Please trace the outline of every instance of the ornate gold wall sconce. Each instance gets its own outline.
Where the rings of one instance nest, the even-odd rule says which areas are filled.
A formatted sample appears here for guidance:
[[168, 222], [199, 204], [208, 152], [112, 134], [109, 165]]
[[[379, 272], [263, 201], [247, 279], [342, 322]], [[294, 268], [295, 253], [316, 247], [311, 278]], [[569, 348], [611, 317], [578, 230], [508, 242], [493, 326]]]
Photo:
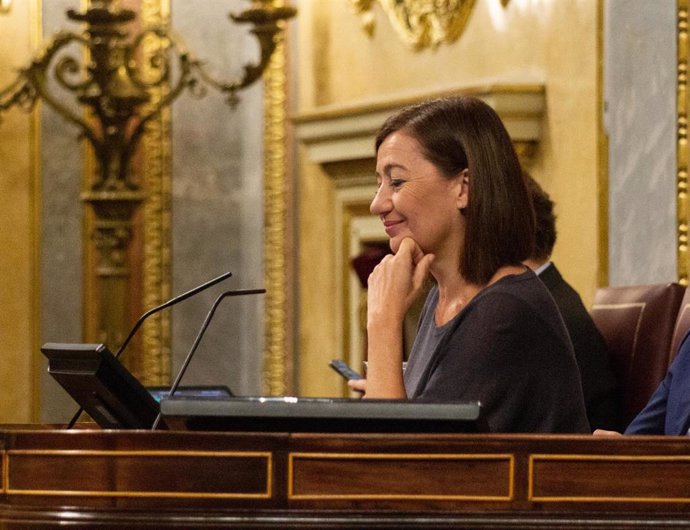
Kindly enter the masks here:
[[[203, 64], [188, 52], [167, 28], [159, 27], [145, 29], [130, 41], [121, 26], [134, 20], [135, 14], [132, 10], [112, 8], [113, 0], [93, 0], [85, 12], [67, 11], [69, 20], [86, 23], [86, 30], [81, 34], [63, 31], [58, 33], [28, 67], [22, 69], [13, 83], [0, 91], [0, 113], [15, 105], [30, 109], [37, 100], [42, 99], [65, 119], [78, 127], [94, 149], [99, 165], [99, 175], [93, 190], [133, 190], [138, 187], [130, 180], [129, 163], [148, 121], [170, 104], [187, 88], [198, 95], [200, 87], [209, 86], [225, 94], [230, 105], [238, 104], [237, 93], [260, 78], [275, 48], [275, 37], [281, 29], [280, 23], [296, 14], [292, 7], [274, 7], [269, 0], [254, 0], [252, 6], [238, 15], [229, 15], [234, 22], [254, 24], [252, 31], [262, 47], [259, 63], [245, 65], [243, 77], [230, 81], [218, 80], [205, 71]], [[162, 44], [148, 60], [153, 76], [141, 74], [136, 58], [142, 51], [144, 40], [157, 37]], [[65, 103], [51, 85], [51, 76], [59, 88], [73, 94], [78, 104], [88, 109], [95, 119], [95, 123], [82, 117]], [[143, 113], [142, 106], [151, 100], [150, 91], [164, 85], [169, 87], [169, 94]], [[60, 55], [71, 44], [81, 45], [90, 57], [83, 64], [71, 54]]]
[[[134, 212], [147, 196], [132, 170], [132, 160], [148, 124], [186, 90], [199, 97], [209, 87], [224, 94], [230, 107], [237, 104], [239, 92], [257, 81], [268, 66], [284, 22], [297, 14], [291, 6], [275, 6], [273, 0], [253, 0], [247, 9], [229, 18], [237, 24], [249, 24], [260, 45], [260, 55], [256, 63], [245, 65], [242, 73], [233, 79], [218, 79], [205, 70], [202, 62], [194, 57], [167, 26], [147, 27], [130, 38], [127, 26], [135, 20], [135, 11], [119, 8], [119, 0], [91, 0], [83, 11], [67, 10], [67, 19], [83, 24], [83, 32], [63, 31], [57, 32], [29, 65], [21, 69], [14, 81], [0, 91], [0, 113], [16, 106], [29, 110], [40, 100], [77, 128], [93, 150], [97, 165], [95, 177], [82, 191], [81, 201], [96, 214], [91, 237], [100, 257], [91, 280], [85, 279], [86, 285], [94, 285], [99, 311], [97, 336], [88, 338], [116, 345], [124, 338], [131, 323], [130, 259], [128, 254]], [[11, 0], [0, 0], [0, 6], [8, 7]]]

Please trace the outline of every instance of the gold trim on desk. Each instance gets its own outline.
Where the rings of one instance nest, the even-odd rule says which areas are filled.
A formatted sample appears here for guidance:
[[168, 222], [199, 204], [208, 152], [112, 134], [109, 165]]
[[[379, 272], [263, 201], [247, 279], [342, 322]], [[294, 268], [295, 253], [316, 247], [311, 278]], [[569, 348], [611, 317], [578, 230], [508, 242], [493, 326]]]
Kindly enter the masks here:
[[[273, 495], [273, 456], [271, 452], [206, 451], [183, 450], [143, 451], [131, 450], [127, 451], [105, 450], [7, 450], [3, 456], [3, 492], [10, 495], [43, 496], [126, 497], [143, 497], [213, 499], [270, 499]], [[10, 483], [10, 465], [12, 457], [22, 456], [43, 457], [71, 457], [78, 458], [101, 457], [109, 457], [113, 459], [121, 457], [138, 457], [167, 459], [172, 458], [187, 458], [191, 459], [212, 458], [244, 459], [248, 458], [265, 459], [266, 463], [266, 476], [265, 491], [258, 493], [232, 493], [177, 491], [144, 491], [122, 490], [115, 491], [101, 490], [20, 489], [13, 488]]]
[[2, 482], [0, 485], [0, 491], [3, 495], [7, 493], [7, 486], [9, 482], [8, 465], [8, 455], [6, 451], [3, 450], [1, 463], [2, 469], [1, 478], [2, 476]]
[[[370, 500], [429, 500], [452, 501], [464, 500], [485, 501], [514, 501], [515, 487], [515, 456], [511, 454], [427, 453], [339, 453], [298, 452], [289, 454], [288, 463], [288, 500], [324, 500], [347, 499]], [[296, 460], [316, 460], [351, 460], [379, 461], [394, 460], [422, 461], [427, 463], [434, 460], [453, 461], [473, 461], [484, 460], [505, 461], [508, 467], [507, 472], [506, 495], [499, 495], [441, 494], [407, 493], [401, 493], [393, 494], [389, 493], [313, 494], [303, 494], [295, 493], [296, 469]], [[419, 484], [410, 484], [412, 488], [419, 492]]]

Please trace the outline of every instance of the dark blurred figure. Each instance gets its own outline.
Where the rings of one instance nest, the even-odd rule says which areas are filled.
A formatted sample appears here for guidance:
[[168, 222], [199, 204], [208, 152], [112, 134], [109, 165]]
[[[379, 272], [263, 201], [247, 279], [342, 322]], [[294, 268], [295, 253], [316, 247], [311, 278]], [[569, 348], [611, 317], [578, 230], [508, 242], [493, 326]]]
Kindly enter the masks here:
[[590, 316], [579, 295], [563, 278], [554, 264], [550, 260], [557, 234], [555, 223], [554, 204], [548, 195], [532, 177], [525, 172], [525, 180], [532, 197], [536, 220], [536, 229], [534, 250], [532, 256], [525, 262], [539, 277], [551, 293], [560, 311], [571, 339], [580, 372], [587, 415], [592, 429], [621, 429], [620, 408], [616, 381], [605, 342]]

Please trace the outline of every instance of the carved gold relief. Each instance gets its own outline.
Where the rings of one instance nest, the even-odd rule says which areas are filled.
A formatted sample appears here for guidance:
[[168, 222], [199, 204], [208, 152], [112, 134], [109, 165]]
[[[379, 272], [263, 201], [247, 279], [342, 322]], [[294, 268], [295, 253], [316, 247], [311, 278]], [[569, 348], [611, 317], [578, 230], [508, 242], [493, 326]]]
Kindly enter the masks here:
[[[155, 307], [171, 297], [171, 244], [172, 188], [170, 111], [166, 108], [155, 118], [151, 120], [142, 140], [144, 152], [142, 174], [147, 196], [144, 206], [143, 239], [142, 308]], [[169, 384], [171, 365], [171, 312], [164, 311], [156, 314], [147, 320], [142, 329], [143, 379], [148, 385]], [[144, 0], [141, 5], [141, 20], [145, 26], [169, 25], [170, 0]], [[145, 57], [154, 57], [165, 44], [162, 39], [152, 38], [145, 41], [143, 47]], [[157, 105], [170, 91], [165, 84], [152, 93], [152, 105]], [[156, 62], [143, 61], [144, 76], [155, 75]]]
[[[287, 116], [287, 51], [282, 34], [264, 76], [264, 213], [264, 285], [266, 289], [264, 315], [265, 343], [264, 347], [263, 392], [268, 395], [284, 395], [291, 392], [289, 385], [289, 368], [291, 364], [291, 354], [289, 334], [288, 252], [290, 248], [287, 211], [290, 190], [287, 184], [287, 136], [286, 132]], [[277, 0], [273, 4], [278, 7], [283, 3]]]
[[678, 0], [677, 7], [677, 37], [678, 41], [677, 52], [677, 241], [678, 277], [680, 284], [688, 285], [688, 221], [688, 135], [688, 92], [687, 88], [689, 44], [688, 37], [688, 0]]
[[[378, 0], [393, 26], [403, 41], [415, 49], [421, 49], [429, 47], [435, 48], [442, 43], [452, 43], [461, 36], [474, 6], [475, 0]], [[369, 34], [373, 33], [375, 23], [373, 12], [374, 0], [350, 0], [356, 13], [360, 14], [363, 27]]]

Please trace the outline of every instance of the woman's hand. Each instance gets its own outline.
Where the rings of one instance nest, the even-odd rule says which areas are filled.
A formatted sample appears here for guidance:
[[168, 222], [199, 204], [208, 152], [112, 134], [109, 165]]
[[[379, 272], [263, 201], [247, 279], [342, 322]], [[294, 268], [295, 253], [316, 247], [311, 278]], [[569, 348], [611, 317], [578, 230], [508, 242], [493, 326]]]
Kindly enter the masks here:
[[593, 434], [594, 436], [599, 437], [618, 437], [623, 435], [617, 431], [613, 431], [601, 429], [596, 429]]
[[402, 333], [404, 316], [415, 299], [421, 292], [432, 262], [434, 258], [432, 254], [425, 255], [414, 240], [407, 238], [402, 241], [396, 254], [386, 256], [373, 271], [368, 280], [367, 319], [368, 366], [367, 371], [366, 398], [404, 399], [406, 395], [402, 373], [403, 349]]
[[425, 254], [416, 242], [410, 238], [405, 238], [401, 243], [397, 253], [393, 255], [387, 255], [377, 266], [368, 278], [368, 324], [375, 323], [379, 325], [389, 322], [402, 322], [403, 318], [414, 301], [421, 293], [432, 262], [434, 258], [433, 254]]
[[347, 381], [347, 385], [350, 390], [361, 393], [362, 395], [366, 394], [366, 379], [362, 378], [363, 379], [351, 379]]

